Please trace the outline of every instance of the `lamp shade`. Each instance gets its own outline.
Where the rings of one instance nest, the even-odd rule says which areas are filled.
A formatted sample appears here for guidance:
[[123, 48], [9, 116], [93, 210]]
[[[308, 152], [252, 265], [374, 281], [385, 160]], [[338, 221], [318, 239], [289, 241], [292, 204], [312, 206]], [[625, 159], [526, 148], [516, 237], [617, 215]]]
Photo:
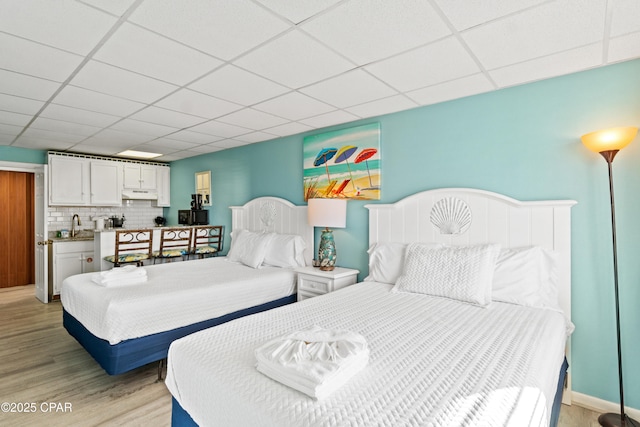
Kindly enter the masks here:
[[346, 213], [347, 201], [344, 199], [330, 199], [317, 198], [308, 200], [308, 223], [313, 226], [338, 228], [342, 228], [346, 227]]
[[586, 134], [581, 137], [583, 144], [589, 149], [600, 154], [605, 151], [620, 150], [628, 145], [636, 136], [638, 132], [638, 128], [634, 127], [617, 127], [593, 132]]

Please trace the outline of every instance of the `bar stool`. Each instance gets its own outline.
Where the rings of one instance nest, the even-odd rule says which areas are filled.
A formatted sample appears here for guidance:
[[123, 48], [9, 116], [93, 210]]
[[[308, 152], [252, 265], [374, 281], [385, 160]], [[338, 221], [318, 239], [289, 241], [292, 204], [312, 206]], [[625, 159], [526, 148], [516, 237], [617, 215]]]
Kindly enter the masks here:
[[201, 258], [208, 256], [216, 256], [222, 250], [223, 238], [223, 226], [193, 226], [193, 240], [192, 249], [189, 255], [195, 255]]
[[113, 263], [115, 268], [123, 264], [127, 264], [134, 263], [138, 266], [142, 266], [144, 261], [151, 259], [152, 254], [153, 236], [153, 229], [137, 229], [135, 230], [117, 230], [115, 236], [115, 251], [114, 255], [104, 257], [105, 261]]
[[162, 259], [163, 261], [166, 259], [172, 260], [177, 258], [181, 258], [190, 254], [192, 246], [192, 228], [188, 227], [179, 227], [177, 228], [162, 228], [161, 233], [160, 246], [158, 251], [154, 251], [153, 254], [154, 264], [157, 259]]

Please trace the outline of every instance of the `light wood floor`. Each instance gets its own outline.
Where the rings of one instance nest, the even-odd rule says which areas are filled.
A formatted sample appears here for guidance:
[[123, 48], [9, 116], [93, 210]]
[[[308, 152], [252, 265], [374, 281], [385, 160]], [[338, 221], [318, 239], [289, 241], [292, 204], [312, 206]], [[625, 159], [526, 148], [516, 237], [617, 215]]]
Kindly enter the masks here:
[[[34, 286], [30, 286], [0, 289], [0, 402], [11, 402], [25, 404], [35, 403], [36, 413], [10, 413], [0, 412], [0, 426], [170, 426], [171, 397], [163, 382], [156, 382], [157, 369], [155, 363], [118, 376], [109, 376], [99, 366], [66, 331], [62, 326], [61, 303], [42, 304], [34, 296]], [[559, 427], [583, 427], [598, 426], [597, 414], [574, 405], [562, 407]]]

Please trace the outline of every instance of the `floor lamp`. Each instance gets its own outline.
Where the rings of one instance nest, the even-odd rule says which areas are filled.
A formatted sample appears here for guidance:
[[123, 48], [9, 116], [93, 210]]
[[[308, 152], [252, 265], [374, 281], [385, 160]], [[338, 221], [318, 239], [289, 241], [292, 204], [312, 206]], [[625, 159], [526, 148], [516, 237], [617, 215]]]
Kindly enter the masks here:
[[612, 162], [617, 153], [626, 146], [636, 137], [638, 129], [634, 127], [620, 127], [589, 133], [581, 137], [583, 144], [589, 149], [602, 155], [608, 164], [608, 169], [610, 196], [613, 249], [614, 282], [617, 343], [619, 385], [620, 399], [620, 413], [608, 413], [601, 415], [598, 420], [602, 427], [640, 427], [640, 423], [625, 415], [622, 360], [619, 305], [617, 251], [614, 194], [612, 172]]

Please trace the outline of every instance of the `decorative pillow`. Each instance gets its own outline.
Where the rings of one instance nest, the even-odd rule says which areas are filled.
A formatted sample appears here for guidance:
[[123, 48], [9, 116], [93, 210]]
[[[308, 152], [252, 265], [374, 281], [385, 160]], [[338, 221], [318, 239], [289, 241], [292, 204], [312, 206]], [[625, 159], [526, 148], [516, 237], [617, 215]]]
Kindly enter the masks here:
[[[406, 247], [410, 244], [395, 242], [379, 242], [372, 245], [368, 250], [369, 258], [369, 274], [363, 281], [372, 281], [391, 284], [395, 284], [402, 273], [402, 269], [404, 264]], [[443, 246], [435, 243], [423, 243], [434, 248]]]
[[458, 247], [445, 247], [435, 248], [431, 245], [411, 244], [407, 248], [403, 272], [393, 289], [394, 292], [406, 292], [419, 293], [449, 298], [481, 306], [487, 306], [491, 301], [491, 295], [492, 283], [496, 260], [500, 250], [500, 245], [492, 244]]
[[522, 247], [524, 248], [503, 249], [498, 256], [493, 282], [492, 299], [496, 301], [501, 301], [526, 306], [558, 309], [557, 272], [557, 253], [540, 247]]
[[230, 261], [240, 262], [243, 264], [253, 268], [258, 268], [262, 263], [265, 257], [267, 246], [272, 237], [272, 234], [258, 233], [245, 230], [235, 230], [232, 239], [232, 246], [227, 256]]
[[304, 258], [304, 250], [307, 246], [301, 236], [297, 235], [292, 235], [271, 233], [271, 238], [268, 245], [263, 263], [267, 265], [286, 268], [302, 267], [306, 265]]

